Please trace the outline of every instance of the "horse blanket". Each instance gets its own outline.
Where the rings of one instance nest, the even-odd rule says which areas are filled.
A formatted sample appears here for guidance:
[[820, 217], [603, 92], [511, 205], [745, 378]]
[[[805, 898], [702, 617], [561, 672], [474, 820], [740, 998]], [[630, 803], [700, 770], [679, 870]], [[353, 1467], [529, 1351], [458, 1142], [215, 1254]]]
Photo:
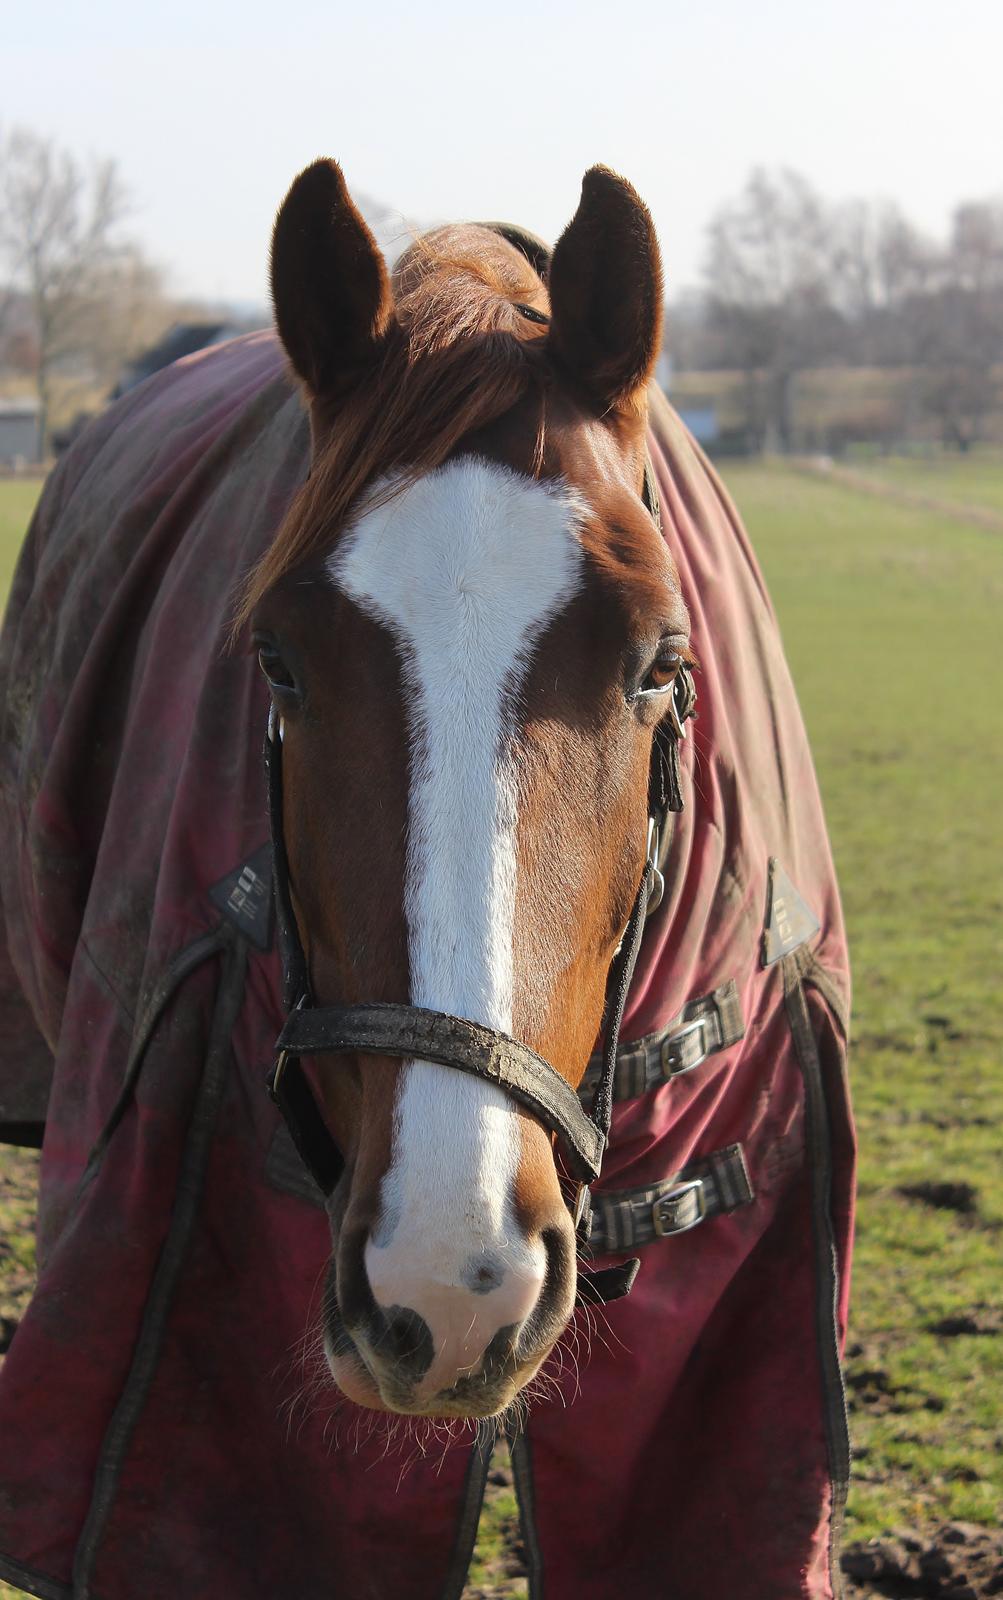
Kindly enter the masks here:
[[[0, 1576], [47, 1600], [442, 1600], [462, 1593], [491, 1453], [483, 1440], [387, 1434], [311, 1378], [302, 1354], [329, 1245], [326, 1217], [294, 1159], [264, 1085], [282, 1012], [278, 958], [270, 939], [268, 826], [261, 755], [267, 697], [250, 650], [225, 648], [236, 585], [269, 542], [308, 466], [308, 425], [273, 335], [260, 333], [179, 362], [129, 394], [96, 422], [51, 475], [20, 560], [3, 638], [2, 889], [8, 949], [0, 1118], [24, 1123], [51, 1071], [41, 1172], [38, 1287], [0, 1375]], [[845, 1075], [848, 964], [838, 898], [811, 761], [774, 614], [732, 504], [680, 423], [656, 395], [649, 442], [665, 525], [693, 619], [700, 716], [682, 754], [686, 806], [669, 843], [664, 903], [649, 921], [623, 1031], [622, 1080], [600, 1193], [599, 1265], [639, 1250], [643, 1265], [630, 1298], [577, 1317], [579, 1383], [567, 1357], [559, 1395], [535, 1400], [511, 1443], [531, 1594], [549, 1600], [823, 1600], [839, 1590], [835, 1546], [849, 1463], [839, 1349], [845, 1325], [853, 1154]], [[729, 1201], [713, 1173], [738, 1175]]]

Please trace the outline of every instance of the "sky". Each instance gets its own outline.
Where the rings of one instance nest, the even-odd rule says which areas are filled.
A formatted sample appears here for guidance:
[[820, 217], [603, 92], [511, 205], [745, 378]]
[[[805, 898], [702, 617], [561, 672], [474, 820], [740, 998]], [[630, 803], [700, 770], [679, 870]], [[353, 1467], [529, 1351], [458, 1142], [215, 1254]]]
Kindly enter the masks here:
[[632, 1], [511, 0], [503, 6], [472, 0], [338, 4], [336, 0], [173, 0], [172, 5], [138, 6], [131, 0], [54, 0], [6, 7], [0, 46], [0, 129], [23, 124], [81, 157], [114, 157], [133, 202], [127, 230], [165, 271], [171, 292], [244, 302], [265, 301], [269, 233], [276, 208], [295, 173], [320, 154], [338, 158], [351, 188], [423, 223], [462, 217], [514, 220], [553, 240], [574, 212], [584, 170], [600, 161], [627, 175], [650, 207], [660, 235], [669, 297], [699, 281], [707, 221], [716, 207], [739, 192], [754, 165], [794, 167], [830, 199], [873, 195], [896, 201], [921, 228], [941, 235], [958, 200], [1003, 195], [1003, 4], [994, 0], [844, 0], [838, 5], [789, 0]]

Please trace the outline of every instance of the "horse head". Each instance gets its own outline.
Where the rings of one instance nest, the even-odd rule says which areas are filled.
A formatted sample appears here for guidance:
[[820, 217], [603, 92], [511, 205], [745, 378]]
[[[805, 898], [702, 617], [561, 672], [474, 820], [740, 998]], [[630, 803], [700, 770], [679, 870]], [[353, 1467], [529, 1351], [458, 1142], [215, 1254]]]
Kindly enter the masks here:
[[[530, 1045], [572, 1088], [578, 1086], [602, 1021], [608, 973], [637, 896], [645, 862], [651, 746], [687, 654], [688, 620], [671, 557], [644, 500], [646, 392], [661, 335], [661, 272], [651, 219], [630, 185], [601, 167], [586, 174], [579, 209], [555, 248], [545, 278], [503, 230], [474, 224], [441, 229], [413, 243], [391, 276], [334, 163], [316, 162], [295, 181], [276, 219], [271, 270], [277, 327], [310, 409], [312, 470], [250, 585], [245, 604], [282, 732], [281, 818], [291, 903], [313, 993], [323, 1005], [393, 1002], [465, 1019]], [[334, 1243], [324, 1310], [327, 1359], [343, 1393], [369, 1408], [438, 1416], [487, 1416], [503, 1410], [538, 1369], [573, 1312], [577, 1247], [551, 1130], [499, 1085], [433, 1061], [361, 1051], [315, 1061], [316, 1094], [347, 1165], [329, 1205]]]

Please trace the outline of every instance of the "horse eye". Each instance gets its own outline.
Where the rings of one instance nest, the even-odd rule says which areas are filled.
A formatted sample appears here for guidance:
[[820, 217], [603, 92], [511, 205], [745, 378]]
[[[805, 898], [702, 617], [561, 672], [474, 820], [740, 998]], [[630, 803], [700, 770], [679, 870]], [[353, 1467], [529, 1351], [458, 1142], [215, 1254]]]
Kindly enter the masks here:
[[655, 695], [664, 693], [670, 690], [680, 667], [682, 658], [679, 654], [670, 650], [662, 650], [641, 684], [638, 693], [648, 695]]
[[262, 646], [258, 650], [258, 663], [263, 674], [272, 687], [281, 691], [296, 692], [297, 688], [295, 677], [276, 650]]

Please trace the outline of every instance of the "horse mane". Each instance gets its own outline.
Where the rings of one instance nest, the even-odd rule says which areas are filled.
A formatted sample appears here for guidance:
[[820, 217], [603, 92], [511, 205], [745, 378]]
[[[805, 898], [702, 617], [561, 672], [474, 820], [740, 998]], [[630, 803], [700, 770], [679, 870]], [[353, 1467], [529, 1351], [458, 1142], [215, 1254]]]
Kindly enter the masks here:
[[[541, 470], [545, 440], [545, 391], [550, 373], [544, 355], [547, 301], [541, 278], [517, 249], [488, 228], [456, 224], [413, 241], [394, 273], [395, 317], [369, 371], [334, 409], [332, 420], [316, 430], [311, 473], [295, 497], [271, 545], [249, 575], [239, 599], [233, 632], [243, 628], [261, 597], [291, 571], [330, 547], [362, 494], [379, 479], [387, 479], [381, 492], [389, 498], [442, 464], [465, 436], [486, 427], [513, 408], [534, 387], [541, 396], [541, 417], [533, 458], [533, 471]], [[542, 318], [528, 317], [520, 307], [527, 305]]]

